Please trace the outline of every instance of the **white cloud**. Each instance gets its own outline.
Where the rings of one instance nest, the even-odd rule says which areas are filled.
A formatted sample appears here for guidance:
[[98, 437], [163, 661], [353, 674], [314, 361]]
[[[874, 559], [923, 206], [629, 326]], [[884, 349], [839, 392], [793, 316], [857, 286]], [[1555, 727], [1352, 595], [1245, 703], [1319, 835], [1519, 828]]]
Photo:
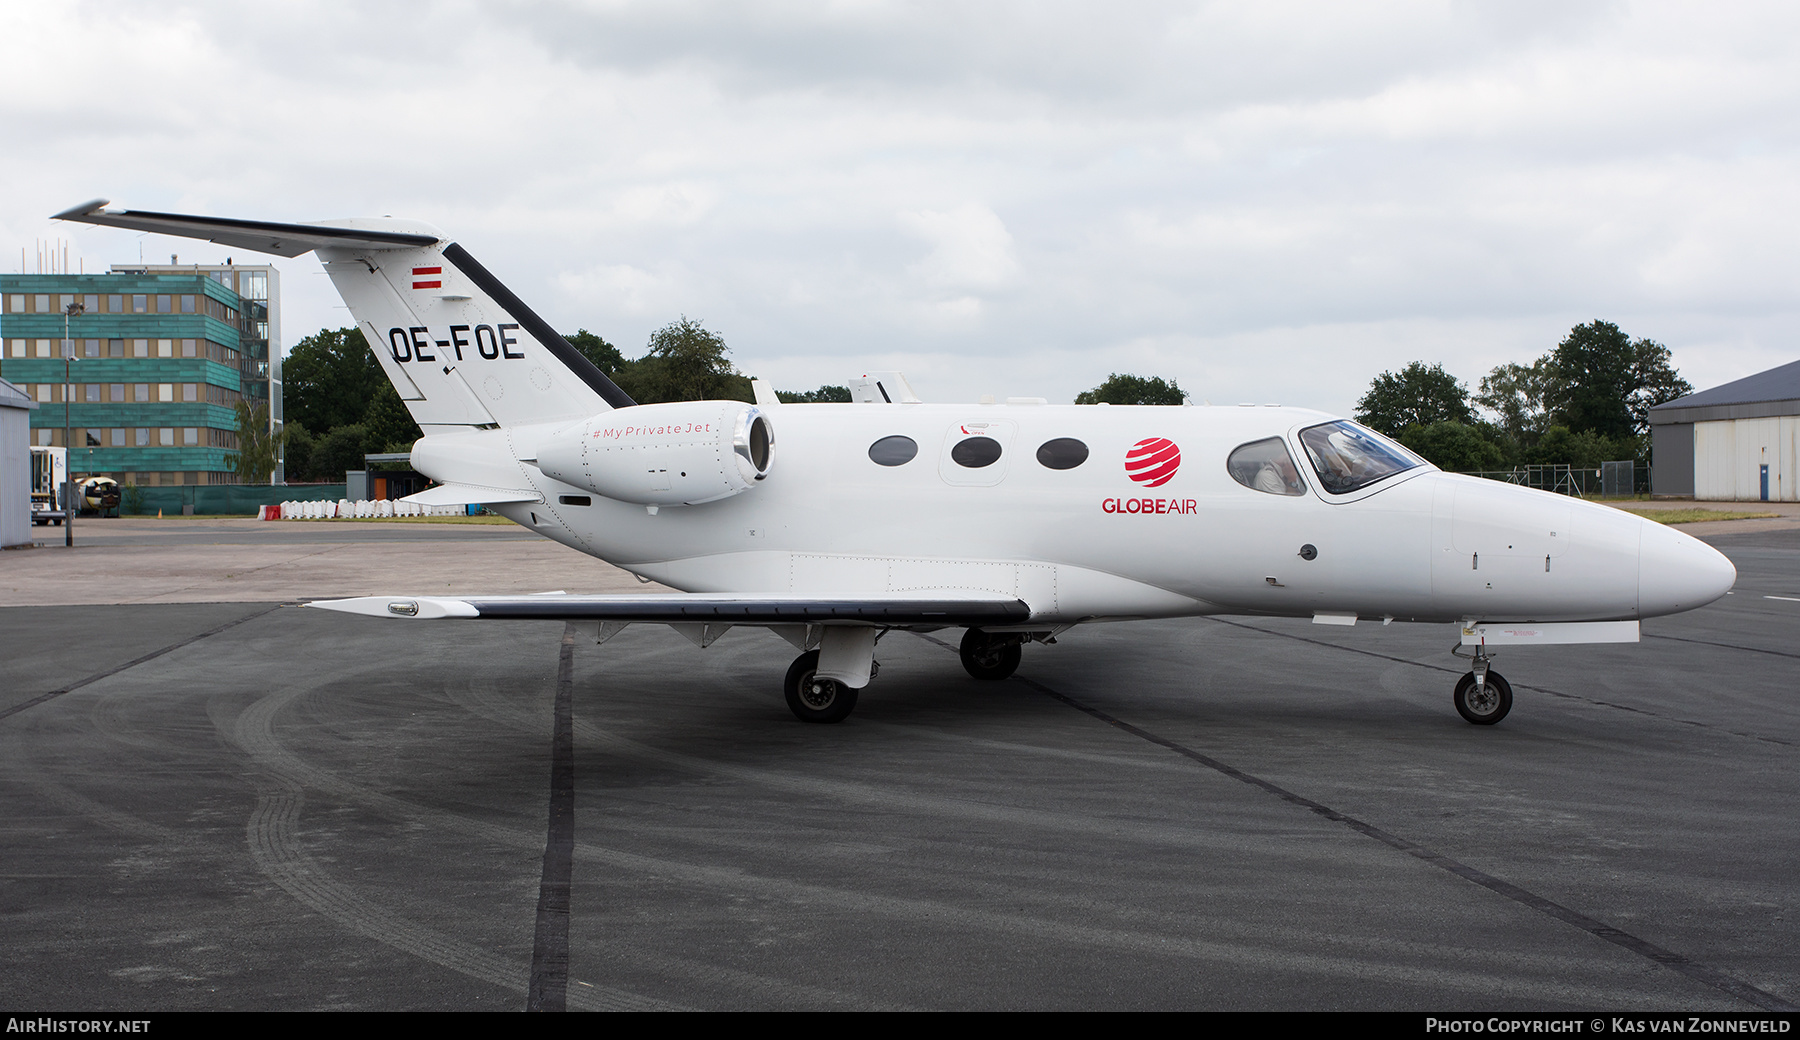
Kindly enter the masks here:
[[[8, 18], [9, 61], [1, 67], [0, 266], [41, 238], [67, 237], [93, 267], [138, 257], [224, 258], [216, 246], [48, 223], [46, 215], [98, 194], [138, 207], [285, 219], [392, 213], [430, 220], [453, 235], [558, 327], [586, 326], [628, 349], [683, 312], [724, 333], [741, 365], [805, 387], [877, 366], [907, 369], [926, 393], [969, 401], [982, 392], [1067, 398], [1118, 370], [1175, 377], [1198, 395], [1348, 409], [1376, 372], [1422, 358], [1472, 381], [1494, 363], [1535, 358], [1578, 322], [1600, 317], [1667, 343], [1687, 375], [1702, 386], [1794, 359], [1800, 297], [1787, 256], [1800, 232], [1800, 10], [1769, 2], [1705, 8], [1676, 3], [1470, 5], [1456, 2], [1060, 5], [1040, 3], [447, 3], [430, 6], [266, 5], [250, 20], [229, 3], [23, 5]], [[309, 257], [283, 263], [288, 341], [348, 319]]]

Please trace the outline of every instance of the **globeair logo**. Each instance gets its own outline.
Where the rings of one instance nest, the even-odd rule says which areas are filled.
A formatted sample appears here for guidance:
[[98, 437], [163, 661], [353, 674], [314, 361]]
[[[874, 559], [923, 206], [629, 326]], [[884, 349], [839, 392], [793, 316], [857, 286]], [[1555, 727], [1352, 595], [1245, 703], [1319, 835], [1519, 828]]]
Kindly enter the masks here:
[[1149, 488], [1159, 487], [1166, 483], [1176, 474], [1181, 462], [1179, 447], [1167, 438], [1147, 438], [1136, 443], [1127, 453], [1125, 463], [1126, 474], [1133, 480]]

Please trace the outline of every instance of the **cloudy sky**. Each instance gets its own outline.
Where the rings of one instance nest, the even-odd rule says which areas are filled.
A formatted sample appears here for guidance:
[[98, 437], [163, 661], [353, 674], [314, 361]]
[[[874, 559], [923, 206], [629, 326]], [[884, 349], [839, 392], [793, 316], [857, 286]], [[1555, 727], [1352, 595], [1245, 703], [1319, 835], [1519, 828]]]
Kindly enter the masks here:
[[[393, 214], [439, 225], [561, 329], [590, 328], [635, 355], [653, 330], [684, 314], [723, 334], [742, 370], [799, 390], [872, 369], [901, 368], [927, 400], [969, 400], [986, 393], [1066, 400], [1115, 371], [1175, 377], [1195, 400], [1277, 402], [1348, 412], [1375, 374], [1423, 358], [1473, 384], [1496, 363], [1534, 360], [1578, 323], [1601, 317], [1670, 346], [1681, 372], [1702, 388], [1799, 358], [1800, 6], [1772, 3], [859, 3], [506, 2], [417, 4], [6, 3], [0, 99], [0, 270], [35, 270], [38, 243], [67, 243], [73, 263], [222, 261], [227, 251], [208, 244], [49, 222], [47, 215], [95, 196], [136, 208], [282, 220]], [[285, 342], [351, 322], [310, 255], [282, 266]]]

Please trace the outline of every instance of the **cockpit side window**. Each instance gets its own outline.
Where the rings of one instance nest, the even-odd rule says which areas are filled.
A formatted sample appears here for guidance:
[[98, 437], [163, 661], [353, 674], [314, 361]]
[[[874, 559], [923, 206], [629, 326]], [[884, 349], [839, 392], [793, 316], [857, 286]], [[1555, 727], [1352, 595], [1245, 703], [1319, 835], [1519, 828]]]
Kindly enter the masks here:
[[1395, 442], [1355, 423], [1341, 420], [1303, 430], [1299, 438], [1324, 489], [1330, 494], [1345, 494], [1368, 486], [1397, 473], [1426, 465], [1425, 461]]
[[1278, 436], [1241, 445], [1231, 453], [1227, 461], [1228, 472], [1240, 484], [1265, 493], [1288, 496], [1305, 495], [1306, 489], [1284, 441]]

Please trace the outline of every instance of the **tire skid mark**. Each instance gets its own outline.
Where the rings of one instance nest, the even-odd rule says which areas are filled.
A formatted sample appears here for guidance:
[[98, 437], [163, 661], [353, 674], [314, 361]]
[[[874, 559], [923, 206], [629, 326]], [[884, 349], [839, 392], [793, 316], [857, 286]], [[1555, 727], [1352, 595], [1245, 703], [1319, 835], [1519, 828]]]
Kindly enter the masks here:
[[[1427, 966], [1379, 962], [1360, 947], [1336, 955], [1268, 949], [1266, 943], [1194, 939], [1155, 931], [1071, 924], [1045, 918], [985, 910], [958, 902], [892, 896], [755, 873], [744, 869], [636, 853], [579, 841], [573, 852], [577, 863], [725, 892], [752, 895], [805, 908], [832, 907], [860, 915], [879, 915], [911, 922], [948, 922], [998, 936], [1016, 936], [1158, 958], [1171, 957], [1228, 965], [1254, 964], [1273, 969], [1299, 970], [1345, 978], [1435, 986], [1449, 984], [1496, 997], [1514, 994], [1523, 983], [1517, 971], [1444, 969], [1430, 955], [1421, 958]], [[542, 850], [542, 835], [470, 819], [363, 788], [301, 761], [268, 737], [244, 742], [291, 784], [317, 790], [400, 819], [527, 850]], [[1533, 992], [1574, 1001], [1616, 1003], [1642, 998], [1641, 991], [1570, 985], [1561, 969], [1546, 968], [1546, 978], [1533, 985]], [[729, 984], [738, 979], [758, 988], [793, 989], [790, 983], [704, 966], [699, 973]], [[305, 691], [292, 690], [263, 699], [267, 716]], [[634, 954], [634, 964], [656, 968], [659, 957]], [[570, 987], [571, 1003], [583, 988]], [[694, 968], [673, 968], [692, 975]]]
[[[259, 792], [257, 805], [246, 824], [246, 840], [257, 867], [299, 902], [344, 928], [417, 957], [502, 988], [526, 993], [529, 965], [485, 950], [417, 923], [389, 907], [357, 893], [351, 886], [332, 880], [305, 850], [298, 836], [298, 820], [304, 801], [304, 783], [294, 776], [295, 757], [281, 748], [273, 733], [273, 718], [303, 691], [291, 690], [263, 697], [239, 715], [233, 741], [269, 772], [270, 779]], [[570, 1003], [588, 1010], [670, 1010], [675, 1005], [604, 987], [591, 987], [571, 995]], [[389, 799], [395, 809], [405, 805], [397, 799]], [[321, 773], [316, 770], [299, 770], [308, 776]]]

